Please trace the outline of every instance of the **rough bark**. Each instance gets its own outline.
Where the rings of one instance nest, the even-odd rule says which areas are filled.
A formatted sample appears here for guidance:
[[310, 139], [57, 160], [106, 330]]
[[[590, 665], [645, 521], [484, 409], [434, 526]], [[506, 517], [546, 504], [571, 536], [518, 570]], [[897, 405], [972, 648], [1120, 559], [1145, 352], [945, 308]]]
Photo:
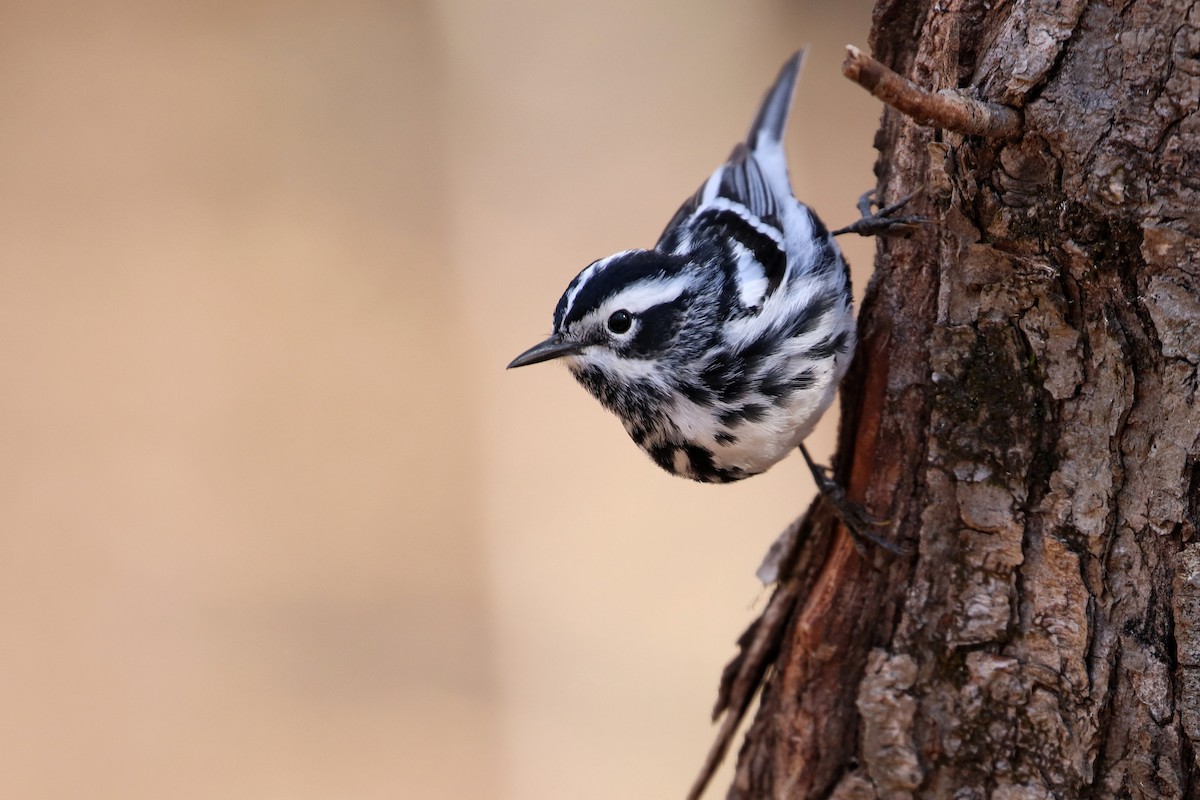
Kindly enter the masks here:
[[1200, 797], [1196, 752], [1200, 730], [1200, 396], [1200, 4], [1183, 0], [992, 0], [881, 0], [870, 39], [873, 56], [927, 90], [955, 89], [1023, 112], [1021, 135], [1002, 141], [925, 128], [889, 108], [878, 136], [880, 197], [888, 201], [924, 187], [918, 210], [933, 222], [908, 240], [883, 240], [861, 318], [862, 344], [844, 391], [839, 477], [870, 511], [893, 522], [889, 534], [914, 548], [911, 559], [877, 553], [864, 562], [843, 533], [815, 530], [805, 546], [827, 549], [819, 573], [807, 572], [739, 758], [730, 798], [1169, 798]]

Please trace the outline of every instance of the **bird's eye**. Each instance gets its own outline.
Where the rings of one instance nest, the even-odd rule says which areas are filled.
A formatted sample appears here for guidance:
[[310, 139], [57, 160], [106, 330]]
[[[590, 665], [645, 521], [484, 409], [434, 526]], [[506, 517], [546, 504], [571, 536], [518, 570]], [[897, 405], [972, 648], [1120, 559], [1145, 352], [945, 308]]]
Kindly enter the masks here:
[[632, 315], [627, 311], [622, 309], [616, 311], [611, 314], [607, 322], [607, 326], [610, 331], [617, 334], [622, 334], [628, 331], [632, 324]]

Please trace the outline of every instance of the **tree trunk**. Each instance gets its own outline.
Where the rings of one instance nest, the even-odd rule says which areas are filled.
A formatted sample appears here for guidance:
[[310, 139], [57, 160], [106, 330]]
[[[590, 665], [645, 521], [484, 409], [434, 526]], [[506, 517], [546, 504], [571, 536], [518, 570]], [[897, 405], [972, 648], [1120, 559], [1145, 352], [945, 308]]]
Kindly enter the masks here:
[[915, 209], [932, 221], [908, 240], [883, 240], [860, 320], [861, 345], [842, 393], [844, 421], [837, 474], [852, 496], [891, 525], [883, 533], [914, 550], [909, 558], [870, 550], [865, 561], [827, 515], [811, 526], [799, 563], [819, 565], [790, 577], [796, 598], [739, 760], [729, 798], [1200, 798], [1196, 753], [1200, 732], [1200, 404], [1200, 4], [1186, 0], [881, 0], [870, 39], [874, 56], [927, 90], [955, 89], [1023, 112], [1022, 133], [1005, 141], [926, 128], [888, 108], [878, 135], [880, 197], [889, 201], [923, 188]]

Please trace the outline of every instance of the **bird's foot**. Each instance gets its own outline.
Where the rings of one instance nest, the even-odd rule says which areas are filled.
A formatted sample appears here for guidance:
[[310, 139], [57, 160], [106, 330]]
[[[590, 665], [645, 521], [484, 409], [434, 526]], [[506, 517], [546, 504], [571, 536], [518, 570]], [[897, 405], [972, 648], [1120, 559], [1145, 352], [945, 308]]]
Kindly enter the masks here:
[[829, 468], [818, 464], [814, 461], [805, 446], [801, 444], [800, 449], [820, 492], [829, 502], [834, 512], [850, 533], [858, 553], [866, 558], [866, 546], [868, 542], [895, 555], [912, 555], [909, 550], [883, 538], [872, 529], [888, 527], [891, 521], [873, 515], [862, 506], [848, 498], [843, 487], [830, 477]]
[[857, 222], [832, 232], [834, 236], [850, 233], [856, 233], [862, 236], [885, 236], [908, 235], [918, 230], [921, 225], [928, 222], [927, 218], [919, 215], [897, 216], [895, 215], [920, 193], [921, 189], [914, 191], [897, 202], [882, 208], [876, 208], [875, 197], [876, 193], [873, 188], [861, 195], [857, 204], [861, 217]]

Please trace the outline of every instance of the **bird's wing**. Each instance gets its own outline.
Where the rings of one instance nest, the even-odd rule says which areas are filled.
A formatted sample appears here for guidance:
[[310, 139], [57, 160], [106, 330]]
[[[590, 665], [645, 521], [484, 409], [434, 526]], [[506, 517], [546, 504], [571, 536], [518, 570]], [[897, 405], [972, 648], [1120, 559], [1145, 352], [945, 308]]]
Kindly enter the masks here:
[[787, 262], [784, 233], [780, 219], [780, 204], [754, 155], [745, 144], [738, 144], [728, 159], [700, 189], [682, 205], [660, 236], [656, 249], [669, 253], [692, 251], [706, 242], [731, 245], [735, 263], [730, 265], [743, 303], [748, 308], [759, 307], [778, 287], [785, 277]]
[[741, 214], [760, 223], [782, 234], [782, 227], [779, 217], [779, 205], [759, 163], [745, 143], [739, 143], [722, 166], [690, 197], [680, 207], [660, 235], [656, 249], [672, 252], [680, 243], [683, 237], [694, 224], [699, 211], [707, 207], [738, 207]]

